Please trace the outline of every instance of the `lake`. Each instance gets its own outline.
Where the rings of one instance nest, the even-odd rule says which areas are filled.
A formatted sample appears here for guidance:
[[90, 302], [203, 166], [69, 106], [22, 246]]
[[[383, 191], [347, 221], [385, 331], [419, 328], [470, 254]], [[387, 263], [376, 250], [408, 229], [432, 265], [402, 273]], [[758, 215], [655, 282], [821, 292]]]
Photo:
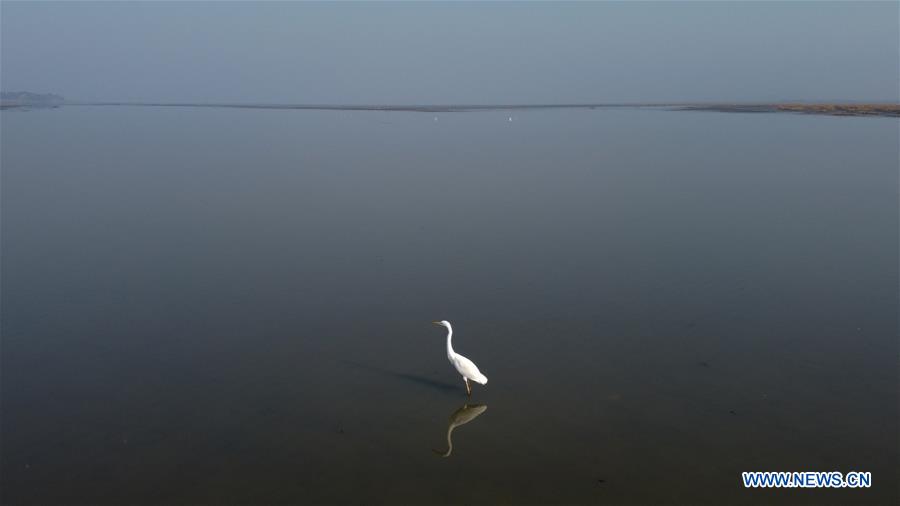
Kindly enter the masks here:
[[[897, 504], [900, 457], [898, 430], [898, 121], [894, 119], [618, 108], [452, 112], [318, 111], [196, 108], [69, 106], [58, 109], [2, 112], [2, 391], [2, 502], [7, 503], [484, 503]], [[741, 471], [871, 471], [872, 489], [753, 490], [742, 487]], [[443, 318], [453, 323], [455, 350], [473, 359], [491, 380], [467, 398], [462, 380], [447, 361], [444, 330], [429, 323]]]

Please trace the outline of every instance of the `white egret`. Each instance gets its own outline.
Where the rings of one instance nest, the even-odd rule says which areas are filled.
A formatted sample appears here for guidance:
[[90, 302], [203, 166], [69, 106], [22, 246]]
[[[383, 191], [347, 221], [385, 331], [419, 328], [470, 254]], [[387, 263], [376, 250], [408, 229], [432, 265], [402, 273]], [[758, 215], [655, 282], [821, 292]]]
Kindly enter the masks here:
[[471, 396], [471, 388], [469, 380], [485, 385], [488, 381], [487, 377], [481, 373], [475, 363], [454, 351], [452, 345], [452, 339], [453, 331], [451, 325], [447, 320], [441, 321], [432, 321], [434, 325], [446, 327], [448, 331], [447, 338], [447, 354], [450, 362], [463, 377], [465, 384], [468, 396]]

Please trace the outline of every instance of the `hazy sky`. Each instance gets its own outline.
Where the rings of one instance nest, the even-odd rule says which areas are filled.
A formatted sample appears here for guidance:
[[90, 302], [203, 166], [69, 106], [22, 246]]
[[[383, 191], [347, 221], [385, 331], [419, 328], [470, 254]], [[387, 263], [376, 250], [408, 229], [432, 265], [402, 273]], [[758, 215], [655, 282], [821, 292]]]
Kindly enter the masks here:
[[1, 40], [0, 83], [3, 89], [61, 93], [70, 99], [338, 103], [527, 103], [708, 100], [896, 100], [898, 96], [898, 2], [871, 2], [515, 3], [441, 3], [73, 2], [4, 2], [0, 3]]

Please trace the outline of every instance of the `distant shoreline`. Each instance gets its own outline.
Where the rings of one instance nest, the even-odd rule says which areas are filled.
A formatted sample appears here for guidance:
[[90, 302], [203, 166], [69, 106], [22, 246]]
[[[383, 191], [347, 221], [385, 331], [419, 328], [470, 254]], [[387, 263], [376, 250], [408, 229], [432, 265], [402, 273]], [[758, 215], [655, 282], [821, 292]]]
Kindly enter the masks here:
[[679, 111], [697, 111], [755, 113], [772, 113], [785, 112], [792, 113], [839, 116], [900, 117], [900, 104], [884, 103], [597, 103], [543, 104], [445, 105], [371, 105], [329, 104], [269, 104], [235, 103], [147, 102], [68, 102], [49, 104], [36, 103], [6, 102], [0, 104], [0, 109], [76, 106], [186, 107], [291, 110], [414, 112], [441, 113], [487, 111], [553, 109], [655, 108]]
[[774, 104], [727, 104], [705, 105], [691, 105], [683, 106], [682, 110], [753, 113], [767, 113], [780, 112], [840, 116], [866, 116], [889, 117], [900, 117], [900, 104], [874, 104], [818, 103], [778, 103]]

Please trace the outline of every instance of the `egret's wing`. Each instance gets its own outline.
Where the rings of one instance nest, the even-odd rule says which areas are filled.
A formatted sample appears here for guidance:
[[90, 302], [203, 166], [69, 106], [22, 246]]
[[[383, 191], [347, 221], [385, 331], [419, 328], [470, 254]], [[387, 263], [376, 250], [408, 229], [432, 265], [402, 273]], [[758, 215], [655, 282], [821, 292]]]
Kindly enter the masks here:
[[457, 354], [455, 358], [456, 362], [455, 364], [457, 369], [464, 377], [481, 383], [486, 382], [486, 378], [480, 371], [474, 362], [463, 356]]

